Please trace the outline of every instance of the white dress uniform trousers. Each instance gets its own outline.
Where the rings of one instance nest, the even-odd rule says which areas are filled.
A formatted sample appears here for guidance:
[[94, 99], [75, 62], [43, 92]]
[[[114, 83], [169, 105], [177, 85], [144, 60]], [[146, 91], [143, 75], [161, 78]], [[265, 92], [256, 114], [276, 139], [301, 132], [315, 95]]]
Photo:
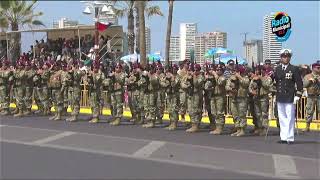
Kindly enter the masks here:
[[280, 140], [289, 142], [287, 141], [293, 142], [294, 140], [295, 119], [295, 110], [296, 112], [295, 104], [291, 103], [282, 103], [278, 102], [277, 104], [278, 112], [280, 127]]

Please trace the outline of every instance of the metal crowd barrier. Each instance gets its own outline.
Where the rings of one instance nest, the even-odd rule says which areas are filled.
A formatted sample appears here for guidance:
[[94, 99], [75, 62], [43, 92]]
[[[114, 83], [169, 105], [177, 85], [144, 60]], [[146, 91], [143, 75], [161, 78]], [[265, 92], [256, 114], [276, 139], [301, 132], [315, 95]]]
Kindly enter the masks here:
[[[306, 97], [302, 97], [299, 101], [296, 106], [296, 116], [298, 120], [305, 120], [307, 116], [306, 113], [306, 107], [307, 99]], [[83, 107], [90, 107], [90, 96], [89, 98], [90, 93], [87, 88], [86, 85], [82, 84], [83, 89], [81, 95], [81, 99], [80, 106]], [[271, 115], [271, 119], [275, 119], [276, 117], [275, 113], [274, 112], [274, 108], [275, 102], [274, 104], [275, 99], [271, 96], [270, 95], [270, 99], [269, 108], [270, 112], [269, 112]], [[226, 115], [227, 117], [231, 117], [231, 100], [227, 95], [227, 104], [225, 109]], [[102, 97], [104, 102], [107, 102], [107, 104], [104, 104], [104, 107], [108, 107], [110, 102], [110, 99], [107, 99], [107, 92], [105, 91], [103, 91]], [[320, 114], [317, 114], [317, 109], [315, 109], [313, 120], [320, 121]], [[247, 115], [248, 119], [252, 117], [248, 109]], [[125, 108], [128, 108], [128, 104], [126, 102], [125, 104]], [[206, 114], [206, 112], [203, 113]], [[315, 107], [318, 108], [320, 107]]]

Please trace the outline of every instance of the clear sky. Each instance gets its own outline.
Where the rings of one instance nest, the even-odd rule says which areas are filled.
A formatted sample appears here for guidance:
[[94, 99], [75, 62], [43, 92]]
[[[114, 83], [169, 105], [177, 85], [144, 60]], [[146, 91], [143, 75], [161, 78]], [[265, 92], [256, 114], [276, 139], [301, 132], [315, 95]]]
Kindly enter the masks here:
[[[293, 64], [299, 64], [303, 63], [310, 64], [320, 58], [320, 2], [316, 1], [258, 1], [254, 2], [250, 1], [174, 1], [173, 24], [172, 35], [179, 35], [179, 23], [193, 22], [198, 23], [198, 32], [208, 32], [217, 30], [227, 32], [227, 45], [229, 49], [235, 50], [238, 55], [243, 56], [243, 50], [242, 43], [244, 36], [240, 34], [244, 32], [249, 32], [247, 39], [262, 39], [263, 16], [272, 12], [284, 11], [292, 18], [292, 33], [287, 42], [283, 43], [283, 47], [289, 48], [293, 50]], [[85, 7], [83, 3], [76, 1], [39, 1], [35, 10], [45, 12], [41, 19], [48, 27], [52, 27], [53, 20], [57, 20], [63, 17], [67, 17], [73, 20], [77, 20], [83, 24], [93, 24], [93, 17], [81, 13]], [[146, 23], [151, 27], [151, 35], [152, 51], [156, 51], [160, 50], [164, 54], [166, 28], [168, 9], [168, 1], [154, 1], [153, 4], [159, 5], [166, 17], [154, 17], [147, 19]], [[120, 19], [119, 23], [124, 26], [124, 31], [126, 31], [127, 25], [127, 19]]]

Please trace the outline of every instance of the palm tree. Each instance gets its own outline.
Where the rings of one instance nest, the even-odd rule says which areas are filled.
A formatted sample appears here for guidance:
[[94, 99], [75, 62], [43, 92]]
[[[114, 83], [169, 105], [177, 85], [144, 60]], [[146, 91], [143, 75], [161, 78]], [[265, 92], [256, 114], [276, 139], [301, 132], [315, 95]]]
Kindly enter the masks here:
[[139, 32], [140, 36], [139, 36], [140, 58], [140, 62], [143, 67], [145, 67], [146, 63], [146, 47], [145, 30], [145, 18], [144, 14], [145, 8], [145, 2], [143, 1], [138, 1], [136, 5], [137, 5], [139, 17]]
[[172, 26], [172, 22], [173, 8], [173, 4], [174, 0], [170, 0], [168, 1], [169, 3], [169, 12], [168, 17], [167, 30], [166, 39], [165, 56], [165, 60], [166, 66], [169, 66], [169, 56], [170, 42]]
[[[116, 7], [114, 7], [114, 11], [117, 17], [122, 17], [127, 16], [128, 26], [128, 42], [129, 54], [133, 54], [134, 52], [134, 46], [135, 46], [134, 42], [135, 38], [134, 27], [134, 10], [135, 2], [134, 0], [131, 0], [127, 1], [119, 1], [116, 3]], [[120, 5], [120, 9], [119, 7]]]
[[[135, 49], [134, 49], [135, 45], [135, 43], [137, 47], [136, 50], [139, 50], [139, 15], [138, 13], [136, 1], [132, 0], [129, 0], [125, 1], [116, 1], [114, 8], [114, 11], [117, 17], [124, 18], [122, 17], [127, 17], [128, 23], [128, 42], [129, 54], [133, 54]], [[150, 17], [156, 15], [164, 16], [163, 15], [161, 11], [159, 6], [154, 6], [149, 3], [145, 2], [144, 3], [146, 7], [145, 12], [149, 18]], [[135, 26], [136, 28], [136, 33], [135, 30]], [[135, 39], [136, 40], [136, 44], [135, 41]], [[136, 22], [135, 24], [133, 23]]]
[[[164, 16], [162, 12], [161, 11], [160, 7], [156, 5], [154, 5], [149, 1], [142, 1], [142, 3], [144, 6], [144, 12], [148, 18], [152, 18], [150, 17], [155, 16], [157, 15], [160, 16]], [[139, 39], [140, 41], [139, 32], [140, 32], [139, 27], [140, 27], [139, 24], [140, 24], [139, 17], [138, 9], [136, 6], [136, 15], [135, 19], [136, 21], [135, 25], [136, 29], [136, 39], [137, 51], [139, 51]]]
[[[32, 2], [26, 1], [0, 1], [0, 27], [6, 29], [10, 28], [11, 31], [18, 31], [20, 27], [24, 28], [22, 27], [29, 26], [27, 27], [31, 28], [34, 26], [45, 25], [40, 21], [35, 19], [38, 17], [44, 14], [41, 12], [34, 13], [35, 4], [37, 3], [37, 0], [33, 0]], [[20, 42], [21, 38], [21, 34], [19, 33], [11, 33], [10, 44], [11, 53], [8, 58], [12, 61], [15, 62], [18, 58], [20, 54], [21, 45]]]

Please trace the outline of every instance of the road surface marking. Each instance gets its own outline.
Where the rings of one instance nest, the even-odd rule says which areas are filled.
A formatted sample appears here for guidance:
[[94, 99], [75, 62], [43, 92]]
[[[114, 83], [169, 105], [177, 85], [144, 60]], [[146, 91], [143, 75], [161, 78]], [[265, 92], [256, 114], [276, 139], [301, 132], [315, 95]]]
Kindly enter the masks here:
[[103, 155], [121, 157], [140, 160], [146, 160], [155, 162], [166, 163], [170, 164], [186, 166], [191, 167], [203, 168], [217, 170], [223, 170], [225, 171], [238, 173], [252, 175], [258, 176], [262, 176], [268, 178], [278, 178], [272, 173], [267, 173], [255, 171], [247, 171], [243, 170], [229, 169], [223, 166], [218, 166], [214, 165], [191, 162], [180, 161], [174, 160], [155, 158], [151, 158], [132, 156], [134, 155], [124, 153], [110, 152], [106, 151], [89, 149], [76, 147], [71, 147], [58, 145], [48, 144], [35, 144], [26, 142], [10, 140], [6, 140], [0, 139], [0, 142], [11, 143], [33, 146], [52, 148], [62, 150], [68, 150], [81, 152], [97, 154], [101, 154]]
[[71, 135], [76, 134], [76, 132], [72, 132], [66, 131], [67, 132], [63, 132], [49, 137], [38, 140], [37, 140], [31, 143], [36, 145], [39, 144], [43, 144], [53, 141], [66, 137]]
[[[173, 142], [166, 142], [168, 143], [181, 146], [182, 145], [186, 145], [191, 147], [209, 149], [207, 150], [212, 150], [236, 152], [252, 154], [268, 156], [276, 155], [280, 155], [281, 157], [281, 154], [277, 154], [262, 152], [257, 152], [249, 150], [235, 149], [219, 147], [206, 146], [202, 145], [189, 144]], [[77, 134], [86, 135], [93, 135], [102, 137], [119, 139], [126, 140], [137, 141], [142, 142], [146, 142], [155, 141], [155, 140], [139, 138], [126, 137], [109, 135], [98, 134], [94, 134], [85, 132], [77, 132]], [[9, 125], [5, 125], [3, 126], [10, 127], [24, 128], [33, 129], [44, 130], [58, 132], [62, 132], [62, 131], [50, 129], [42, 128], [31, 127], [23, 126]], [[318, 158], [314, 158], [295, 156], [291, 156], [292, 158], [304, 160], [309, 160], [318, 162], [320, 159]]]
[[294, 160], [291, 156], [274, 154], [272, 156], [274, 163], [275, 175], [278, 177], [287, 178], [291, 178], [296, 177], [297, 171], [296, 165]]
[[4, 125], [0, 124], [0, 127], [4, 127], [8, 125]]
[[151, 154], [166, 144], [166, 142], [162, 141], [151, 141], [151, 142], [140, 149], [133, 154], [133, 156], [138, 157], [142, 157], [146, 158], [150, 157]]

